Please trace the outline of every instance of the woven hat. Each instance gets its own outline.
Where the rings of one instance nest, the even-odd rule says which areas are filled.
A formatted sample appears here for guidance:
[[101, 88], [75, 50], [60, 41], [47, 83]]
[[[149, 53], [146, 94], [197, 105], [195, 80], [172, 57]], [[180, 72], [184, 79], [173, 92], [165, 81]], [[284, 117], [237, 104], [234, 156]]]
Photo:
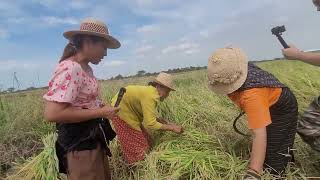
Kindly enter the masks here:
[[169, 74], [162, 72], [154, 79], [154, 82], [166, 87], [173, 91], [175, 91], [175, 89], [173, 87], [173, 77]]
[[79, 30], [75, 30], [67, 31], [63, 33], [64, 37], [70, 40], [71, 40], [74, 35], [79, 34], [83, 34], [97, 36], [104, 38], [106, 40], [107, 46], [110, 49], [116, 49], [120, 47], [121, 45], [119, 41], [115, 38], [110, 35], [108, 28], [103, 22], [92, 18], [86, 18], [81, 22]]
[[208, 74], [209, 88], [213, 91], [219, 94], [229, 94], [235, 91], [241, 87], [244, 83], [247, 77], [248, 69], [248, 59], [246, 55], [240, 48], [229, 47], [225, 48], [217, 49], [208, 60]]

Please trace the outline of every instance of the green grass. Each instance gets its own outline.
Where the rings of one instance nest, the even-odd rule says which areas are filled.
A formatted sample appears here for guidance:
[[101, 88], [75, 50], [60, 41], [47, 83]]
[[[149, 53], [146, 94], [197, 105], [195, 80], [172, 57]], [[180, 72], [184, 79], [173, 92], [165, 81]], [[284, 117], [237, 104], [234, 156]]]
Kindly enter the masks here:
[[[114, 140], [111, 144], [113, 156], [110, 160], [111, 167], [114, 179], [237, 179], [241, 178], [246, 169], [249, 155], [249, 140], [235, 133], [232, 128], [232, 122], [240, 110], [226, 97], [216, 95], [207, 88], [207, 78], [205, 69], [191, 72], [175, 74], [176, 92], [172, 92], [168, 98], [159, 106], [159, 115], [183, 125], [185, 132], [181, 137], [170, 132], [153, 132], [154, 147], [145, 160], [141, 162], [133, 169], [128, 169], [122, 159], [118, 144]], [[43, 121], [43, 106], [41, 98], [42, 91], [35, 91], [24, 96], [2, 96], [3, 111], [0, 108], [0, 151], [6, 151], [6, 155], [0, 157], [0, 163], [12, 165], [11, 162], [23, 163], [26, 158], [37, 154], [42, 150], [41, 137], [48, 133], [53, 131], [53, 126]], [[320, 82], [320, 68], [299, 62], [287, 61], [275, 61], [258, 64], [259, 66], [271, 72], [292, 89], [298, 99], [300, 114], [305, 109], [315, 96], [319, 96]], [[297, 163], [289, 168], [287, 175], [287, 179], [299, 179], [314, 176], [320, 176], [319, 153], [313, 151], [297, 136], [295, 144]], [[102, 82], [102, 97], [104, 101], [110, 102], [111, 98], [120, 87], [130, 84], [146, 84], [152, 77], [144, 77]], [[36, 148], [26, 154], [24, 151], [30, 150], [31, 146]], [[270, 179], [270, 175], [265, 175], [265, 179]], [[15, 174], [17, 170], [10, 173]]]

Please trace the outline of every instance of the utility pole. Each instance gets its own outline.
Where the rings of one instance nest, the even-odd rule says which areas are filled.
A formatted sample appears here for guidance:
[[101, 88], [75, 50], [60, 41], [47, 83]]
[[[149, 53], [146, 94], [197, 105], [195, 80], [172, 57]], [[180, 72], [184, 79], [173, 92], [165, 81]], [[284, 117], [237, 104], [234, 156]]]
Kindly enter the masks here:
[[13, 87], [15, 90], [15, 83], [17, 85], [18, 89], [20, 89], [20, 85], [21, 85], [18, 79], [16, 74], [18, 73], [14, 72], [13, 77]]
[[37, 81], [37, 87], [40, 87], [40, 83], [39, 72], [37, 72], [37, 79], [38, 83]]
[[3, 86], [4, 85], [0, 84], [0, 110], [3, 111], [4, 109], [4, 108], [2, 100], [2, 90]]

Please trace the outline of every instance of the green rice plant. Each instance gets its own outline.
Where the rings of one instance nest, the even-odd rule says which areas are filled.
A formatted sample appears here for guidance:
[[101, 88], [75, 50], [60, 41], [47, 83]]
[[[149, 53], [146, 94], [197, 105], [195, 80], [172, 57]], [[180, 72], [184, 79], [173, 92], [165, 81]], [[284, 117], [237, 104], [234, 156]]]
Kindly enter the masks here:
[[15, 167], [17, 170], [14, 174], [6, 178], [8, 180], [15, 180], [19, 179], [30, 180], [34, 179], [39, 180], [57, 180], [59, 176], [58, 167], [58, 162], [55, 151], [55, 142], [57, 137], [56, 133], [51, 133], [46, 136], [46, 137], [42, 139], [44, 145], [44, 149], [36, 156], [32, 158], [27, 159], [26, 162], [20, 165], [18, 163], [16, 167]]
[[[190, 72], [174, 74], [177, 91], [171, 93], [167, 100], [159, 104], [159, 115], [172, 122], [181, 124], [186, 131], [180, 136], [170, 132], [152, 132], [153, 142], [153, 148], [146, 156], [145, 160], [138, 163], [133, 167], [128, 167], [123, 160], [121, 150], [116, 140], [110, 143], [110, 148], [113, 154], [109, 161], [113, 179], [126, 180], [143, 180], [208, 179], [212, 180], [227, 179], [241, 179], [246, 171], [250, 152], [250, 139], [241, 136], [234, 132], [232, 125], [233, 120], [240, 111], [226, 96], [216, 95], [208, 89], [206, 69]], [[38, 142], [38, 137], [53, 131], [53, 127], [47, 123], [43, 122], [41, 97], [42, 91], [22, 97], [15, 97], [15, 101], [5, 100], [6, 122], [4, 127], [0, 127], [0, 137], [9, 142], [14, 142], [14, 134], [24, 137], [33, 137], [34, 141]], [[272, 73], [291, 89], [296, 96], [299, 103], [299, 111], [301, 114], [315, 96], [319, 96], [320, 82], [320, 68], [296, 61], [273, 61], [275, 62], [257, 63], [260, 67]], [[286, 179], [304, 179], [320, 176], [320, 159], [319, 153], [312, 150], [297, 135], [294, 147], [295, 151], [296, 164], [292, 164], [287, 170]], [[140, 77], [120, 80], [104, 81], [102, 85], [102, 99], [109, 104], [111, 99], [120, 88], [130, 84], [146, 85], [153, 77]], [[33, 162], [40, 162], [40, 158], [46, 163], [48, 158], [53, 161], [45, 147], [42, 152], [34, 151], [34, 155], [40, 153]], [[50, 165], [53, 170], [46, 168], [39, 168], [46, 170], [48, 177], [60, 178], [56, 175], [56, 166]], [[10, 175], [15, 175], [29, 163], [19, 164]], [[33, 175], [23, 178], [27, 180], [34, 176], [35, 170], [26, 171], [32, 166], [23, 170]], [[271, 175], [266, 172], [263, 179], [273, 179]], [[14, 145], [18, 150], [21, 146]], [[44, 174], [40, 170], [36, 173]], [[23, 155], [16, 153], [18, 157]], [[29, 159], [27, 162], [33, 161]]]

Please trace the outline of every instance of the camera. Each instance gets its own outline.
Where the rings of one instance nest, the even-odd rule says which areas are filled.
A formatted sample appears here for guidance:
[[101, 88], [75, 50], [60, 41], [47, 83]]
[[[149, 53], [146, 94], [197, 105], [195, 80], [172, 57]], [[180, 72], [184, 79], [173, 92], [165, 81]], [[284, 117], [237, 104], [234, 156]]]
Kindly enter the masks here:
[[284, 32], [286, 31], [285, 27], [283, 24], [282, 26], [278, 26], [271, 29], [272, 34], [276, 35], [280, 35]]
[[271, 29], [272, 34], [276, 36], [284, 48], [289, 48], [289, 47], [282, 37], [282, 35], [281, 37], [282, 33], [286, 31], [286, 29], [284, 25], [280, 26], [277, 26]]

